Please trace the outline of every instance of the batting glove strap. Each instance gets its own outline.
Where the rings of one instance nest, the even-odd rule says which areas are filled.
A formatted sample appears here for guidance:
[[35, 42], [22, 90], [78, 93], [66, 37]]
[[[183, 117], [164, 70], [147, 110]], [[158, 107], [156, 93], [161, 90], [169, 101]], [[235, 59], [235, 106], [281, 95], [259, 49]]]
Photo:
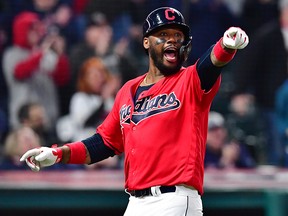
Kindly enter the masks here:
[[245, 32], [241, 28], [237, 27], [231, 27], [227, 30], [226, 30], [223, 36], [223, 43], [225, 47], [232, 49], [241, 49], [245, 48], [248, 44], [249, 42], [249, 38]]
[[57, 163], [61, 162], [63, 156], [63, 152], [62, 149], [57, 147], [57, 144], [53, 144], [55, 145], [52, 145], [53, 150], [52, 151], [53, 155], [57, 157], [55, 163]]

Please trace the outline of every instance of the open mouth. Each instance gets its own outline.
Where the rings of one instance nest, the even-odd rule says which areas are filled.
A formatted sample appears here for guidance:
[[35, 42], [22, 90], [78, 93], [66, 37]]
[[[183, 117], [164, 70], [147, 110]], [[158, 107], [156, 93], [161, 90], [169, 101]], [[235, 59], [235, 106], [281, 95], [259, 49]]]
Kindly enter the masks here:
[[168, 62], [175, 63], [177, 60], [177, 50], [176, 48], [168, 47], [168, 48], [164, 50], [164, 57]]

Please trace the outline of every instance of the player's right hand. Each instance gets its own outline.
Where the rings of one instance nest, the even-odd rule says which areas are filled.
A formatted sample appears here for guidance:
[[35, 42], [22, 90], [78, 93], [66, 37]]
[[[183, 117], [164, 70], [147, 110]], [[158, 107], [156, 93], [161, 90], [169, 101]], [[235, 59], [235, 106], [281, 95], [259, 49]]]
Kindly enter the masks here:
[[226, 30], [223, 36], [223, 43], [225, 47], [232, 49], [241, 49], [245, 48], [248, 44], [249, 42], [249, 38], [245, 32], [241, 28], [237, 27], [231, 27], [227, 30]]
[[60, 148], [56, 148], [40, 147], [42, 148], [38, 148], [32, 149], [26, 152], [20, 159], [20, 161], [25, 161], [27, 165], [31, 168], [32, 171], [40, 171], [41, 168], [44, 167], [50, 166], [61, 161], [62, 157], [62, 151]]

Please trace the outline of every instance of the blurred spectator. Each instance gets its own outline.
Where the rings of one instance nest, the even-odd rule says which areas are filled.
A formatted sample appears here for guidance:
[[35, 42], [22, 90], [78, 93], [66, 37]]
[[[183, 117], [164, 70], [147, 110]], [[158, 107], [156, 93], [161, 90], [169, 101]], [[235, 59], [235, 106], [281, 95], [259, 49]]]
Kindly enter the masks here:
[[[78, 90], [72, 97], [70, 105], [70, 111], [69, 115], [59, 118], [57, 125], [57, 133], [60, 139], [64, 142], [80, 140], [95, 133], [95, 129], [106, 117], [112, 108], [117, 91], [120, 87], [120, 82], [105, 66], [100, 58], [93, 57], [86, 60], [81, 67], [77, 84]], [[120, 167], [120, 156], [115, 156], [107, 159], [98, 164], [90, 165], [86, 168], [93, 169], [112, 169]]]
[[80, 41], [82, 34], [78, 31], [82, 28], [78, 24], [76, 15], [74, 16], [72, 8], [73, 8], [73, 1], [67, 0], [32, 0], [30, 6], [27, 6], [27, 10], [32, 12], [37, 13], [41, 20], [45, 25], [47, 29], [47, 33], [52, 34], [56, 34], [60, 35], [65, 39], [67, 46], [67, 51], [69, 51], [72, 45]]
[[9, 90], [9, 111], [11, 127], [15, 128], [20, 124], [17, 120], [17, 113], [22, 105], [29, 102], [36, 102], [43, 105], [48, 116], [48, 125], [52, 128], [59, 114], [59, 110], [57, 92], [57, 87], [65, 85], [69, 79], [69, 62], [64, 52], [65, 46], [65, 42], [63, 38], [59, 36], [48, 36], [43, 38], [44, 33], [42, 24], [39, 20], [36, 14], [29, 12], [23, 12], [16, 17], [13, 24], [13, 46], [9, 47], [4, 51], [3, 58], [3, 70]]
[[[0, 170], [30, 170], [29, 168], [19, 161], [21, 156], [25, 153], [28, 149], [41, 147], [40, 139], [36, 133], [29, 127], [22, 127], [12, 131], [8, 135], [4, 145], [4, 149], [3, 156], [0, 160]], [[67, 166], [60, 163], [53, 167], [48, 167], [42, 170], [68, 170], [83, 169], [86, 168], [82, 165], [73, 165], [71, 164]]]
[[[106, 24], [106, 18], [100, 14], [94, 17], [95, 20], [91, 19], [87, 25], [84, 34], [84, 40], [81, 42], [74, 45], [69, 56], [71, 64], [71, 79], [69, 87], [69, 95], [70, 101], [72, 96], [77, 90], [77, 84], [78, 74], [82, 65], [85, 61], [91, 57], [96, 57], [107, 58], [111, 55], [113, 56], [110, 50], [110, 44], [111, 40], [112, 30], [110, 26]], [[116, 70], [114, 64], [115, 66], [115, 60], [109, 69], [112, 71], [113, 69]], [[117, 75], [118, 71], [115, 72]], [[107, 53], [109, 49], [109, 54]]]
[[[250, 37], [250, 41], [249, 46], [238, 55], [231, 66], [231, 70], [234, 74], [235, 95], [242, 94], [251, 94], [255, 99], [256, 106], [263, 118], [265, 129], [265, 137], [267, 145], [265, 146], [266, 158], [265, 163], [272, 165], [280, 165], [281, 156], [283, 151], [282, 147], [279, 141], [279, 137], [277, 131], [275, 111], [275, 94], [277, 90], [287, 78], [287, 48], [285, 38], [287, 38], [284, 27], [287, 26], [287, 15], [284, 15], [287, 7], [284, 3], [288, 1], [280, 1], [280, 14], [275, 19], [271, 19], [263, 25], [256, 29]], [[272, 6], [271, 10], [276, 10]]]
[[[95, 14], [102, 14], [107, 18], [107, 22], [111, 25], [112, 28], [114, 33], [112, 36], [112, 42], [114, 43], [116, 42], [124, 36], [126, 35], [126, 32], [128, 32], [129, 20], [125, 12], [128, 7], [128, 4], [129, 0], [111, 0], [107, 1], [97, 0], [89, 0], [84, 11], [88, 18], [89, 17], [93, 16]], [[113, 9], [111, 9], [111, 5], [113, 5]]]
[[27, 169], [27, 167], [23, 166], [23, 164], [19, 162], [21, 156], [28, 150], [32, 148], [36, 148], [41, 147], [40, 141], [38, 136], [37, 135], [31, 128], [27, 127], [22, 127], [9, 133], [5, 142], [4, 147], [3, 159], [0, 163], [0, 169]]
[[74, 93], [71, 99], [69, 115], [63, 117], [58, 120], [57, 132], [62, 140], [63, 142], [80, 140], [95, 133], [95, 129], [106, 117], [113, 105], [115, 96], [120, 87], [120, 82], [106, 67], [100, 58], [93, 57], [86, 60], [83, 64], [80, 70], [77, 82], [77, 92]]
[[[84, 12], [85, 9], [87, 4], [88, 4], [89, 0], [73, 0], [71, 5], [73, 17], [73, 26], [74, 24], [77, 28], [76, 32], [73, 33], [76, 34], [77, 34], [79, 39], [77, 43], [83, 41], [84, 37], [84, 33], [86, 25], [86, 16]], [[70, 53], [70, 48], [69, 51]], [[74, 28], [75, 30], [75, 27]]]
[[41, 104], [35, 103], [28, 103], [19, 108], [18, 117], [20, 123], [22, 127], [28, 127], [32, 129], [38, 136], [39, 137], [41, 146], [45, 146], [49, 147], [59, 141], [57, 137], [56, 132], [55, 130], [48, 127], [47, 124], [47, 116], [44, 108]]
[[83, 14], [86, 7], [89, 2], [89, 0], [73, 0], [72, 6], [74, 14], [78, 15], [82, 15]]
[[[7, 84], [3, 73], [3, 69], [4, 68], [0, 67], [0, 149], [2, 145], [9, 130], [9, 125], [8, 114], [9, 116], [8, 109], [8, 93]], [[2, 66], [3, 53], [6, 48], [7, 47], [9, 42], [8, 37], [9, 37], [8, 33], [8, 29], [10, 26], [8, 27], [9, 23], [7, 23], [8, 19], [7, 20], [6, 9], [6, 2], [1, 1], [0, 4], [0, 61]]]
[[205, 168], [213, 168], [217, 169], [224, 168], [251, 168], [255, 166], [255, 162], [249, 153], [244, 145], [236, 140], [235, 139], [229, 140], [224, 118], [221, 114], [217, 112], [211, 111], [209, 114], [208, 125], [208, 129], [205, 158], [204, 163], [205, 161]]
[[288, 81], [286, 78], [286, 80], [279, 88], [276, 93], [275, 107], [277, 120], [277, 126], [281, 144], [283, 150], [281, 156], [281, 166], [288, 167]]
[[230, 108], [230, 113], [226, 117], [226, 126], [228, 130], [229, 137], [237, 140], [245, 145], [251, 155], [254, 159], [257, 164], [263, 164], [265, 160], [265, 151], [264, 147], [266, 144], [264, 126], [264, 122], [255, 105], [255, 100], [253, 96], [249, 95], [236, 95], [230, 103], [229, 110]]
[[89, 18], [85, 32], [85, 37], [84, 41], [74, 46], [71, 52], [70, 58], [72, 75], [71, 86], [70, 85], [71, 95], [75, 92], [77, 79], [80, 68], [84, 61], [91, 57], [97, 57], [101, 58], [106, 66], [114, 75], [118, 76], [122, 84], [129, 80], [137, 75], [137, 70], [129, 56], [127, 55], [128, 41], [124, 38], [120, 40], [115, 45], [112, 41], [113, 33], [113, 29], [109, 24], [104, 14], [99, 13], [95, 13]]
[[[65, 45], [63, 48], [63, 53], [69, 53], [74, 44], [75, 44], [82, 40], [83, 34], [82, 35], [83, 28], [83, 24], [78, 21], [78, 17], [73, 12], [73, 1], [69, 0], [31, 0], [27, 7], [26, 5], [27, 10], [36, 13], [42, 22], [45, 27], [47, 36], [53, 35], [54, 37], [58, 36], [62, 38]], [[64, 115], [68, 113], [69, 107], [70, 98], [69, 96], [70, 92], [68, 82], [67, 85], [58, 86], [57, 89], [58, 96], [59, 98], [60, 116]]]
[[[5, 19], [6, 25], [3, 26], [7, 29], [9, 37], [8, 40], [12, 39], [12, 30], [10, 26], [12, 26], [13, 19], [20, 13], [26, 11], [32, 12], [37, 14], [40, 19], [47, 24], [47, 28], [51, 23], [51, 29], [58, 31], [67, 41], [67, 48], [69, 48], [71, 43], [75, 43], [80, 40], [79, 35], [78, 29], [79, 25], [77, 23], [76, 17], [73, 16], [72, 9], [74, 1], [68, 0], [28, 0], [24, 1], [18, 0], [2, 0], [0, 4], [3, 8], [3, 15]], [[63, 10], [61, 9], [66, 8]]]

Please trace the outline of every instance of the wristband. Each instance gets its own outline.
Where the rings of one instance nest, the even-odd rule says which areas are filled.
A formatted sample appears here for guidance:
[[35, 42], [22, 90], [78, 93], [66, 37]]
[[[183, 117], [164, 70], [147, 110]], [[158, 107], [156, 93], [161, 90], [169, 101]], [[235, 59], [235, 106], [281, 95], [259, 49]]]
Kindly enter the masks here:
[[50, 147], [54, 150], [52, 151], [53, 155], [57, 157], [55, 163], [59, 163], [62, 159], [63, 153], [62, 149], [57, 147], [57, 144], [54, 144]]
[[227, 51], [223, 48], [222, 49], [221, 42], [223, 38], [221, 38], [215, 45], [213, 51], [215, 56], [218, 61], [223, 62], [228, 62], [232, 60], [236, 53], [236, 51], [235, 49], [233, 53], [231, 53]]
[[67, 146], [70, 148], [70, 157], [67, 163], [72, 164], [84, 164], [86, 160], [86, 148], [84, 144], [85, 143], [79, 142], [73, 142], [75, 143], [71, 143], [64, 145]]

